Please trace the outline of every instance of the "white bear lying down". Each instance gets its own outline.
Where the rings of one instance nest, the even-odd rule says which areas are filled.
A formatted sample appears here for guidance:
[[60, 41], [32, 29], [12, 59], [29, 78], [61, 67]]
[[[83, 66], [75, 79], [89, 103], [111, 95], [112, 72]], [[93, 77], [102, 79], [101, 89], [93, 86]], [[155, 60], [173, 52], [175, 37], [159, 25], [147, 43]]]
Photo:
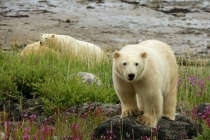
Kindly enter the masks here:
[[[130, 115], [138, 115], [137, 121], [150, 127], [156, 127], [158, 121], [161, 116], [163, 116], [173, 120], [175, 119], [176, 101], [177, 90], [178, 70], [175, 57], [170, 47], [166, 44], [162, 42], [154, 40], [149, 40], [133, 45], [128, 45], [124, 47], [119, 51], [114, 52], [113, 57], [113, 81], [115, 90], [121, 102], [122, 110], [122, 117]], [[143, 111], [143, 115], [139, 113]]]
[[41, 38], [41, 43], [55, 50], [68, 55], [74, 55], [80, 57], [81, 57], [87, 60], [90, 59], [94, 59], [97, 61], [101, 61], [104, 57], [105, 56], [104, 53], [101, 48], [91, 43], [83, 41], [78, 40], [70, 36], [65, 35], [47, 34], [43, 34]]
[[70, 58], [72, 57], [76, 57], [83, 60], [91, 62], [93, 61], [96, 62], [100, 62], [106, 58], [105, 54], [101, 48], [95, 45], [88, 42], [78, 40], [70, 36], [65, 35], [47, 34], [42, 34], [41, 39], [41, 41], [38, 41], [28, 45], [21, 51], [20, 55], [24, 56], [25, 55], [45, 52], [49, 50], [53, 50], [60, 53], [62, 55], [69, 56]]
[[45, 46], [40, 44], [40, 41], [38, 41], [27, 45], [20, 53], [21, 56], [24, 56], [34, 54], [38, 54], [51, 51], [51, 49]]

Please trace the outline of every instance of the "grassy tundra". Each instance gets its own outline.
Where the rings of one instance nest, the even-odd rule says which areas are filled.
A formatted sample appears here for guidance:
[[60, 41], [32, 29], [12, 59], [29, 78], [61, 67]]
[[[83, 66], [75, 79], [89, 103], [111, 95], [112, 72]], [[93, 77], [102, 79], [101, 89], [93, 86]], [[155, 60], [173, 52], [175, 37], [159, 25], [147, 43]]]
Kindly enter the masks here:
[[[4, 122], [1, 128], [7, 140], [11, 136], [16, 139], [22, 139], [26, 140], [33, 139], [51, 139], [51, 138], [76, 140], [77, 139], [90, 139], [92, 131], [97, 125], [107, 117], [99, 109], [99, 113], [93, 113], [91, 112], [84, 117], [79, 117], [73, 113], [68, 116], [62, 115], [62, 110], [70, 106], [87, 102], [118, 103], [118, 99], [113, 89], [111, 76], [112, 74], [111, 70], [112, 64], [110, 60], [105, 59], [100, 63], [81, 62], [76, 56], [68, 57], [49, 52], [40, 54], [25, 56], [20, 56], [16, 51], [6, 52], [0, 51], [0, 101], [9, 100], [17, 101], [21, 104], [22, 100], [27, 97], [35, 98], [39, 97], [42, 101], [46, 116], [50, 116], [38, 124], [36, 120], [37, 114], [24, 114], [23, 120], [17, 123], [13, 123], [6, 120], [5, 113], [3, 115], [1, 122]], [[179, 66], [179, 71], [180, 77], [178, 83], [179, 87], [178, 94], [178, 107], [180, 112], [191, 117], [194, 114], [190, 112], [201, 103], [205, 103], [210, 101], [210, 68], [208, 58], [204, 59], [192, 61], [192, 58], [178, 58]], [[91, 72], [100, 78], [102, 82], [102, 86], [94, 85], [89, 85], [83, 84], [79, 78], [73, 75], [80, 71]], [[197, 139], [210, 139], [210, 110], [206, 112], [206, 116], [200, 119], [202, 124], [205, 128], [203, 136], [201, 136]], [[52, 114], [55, 121], [52, 126]], [[104, 139], [109, 139], [108, 137]]]

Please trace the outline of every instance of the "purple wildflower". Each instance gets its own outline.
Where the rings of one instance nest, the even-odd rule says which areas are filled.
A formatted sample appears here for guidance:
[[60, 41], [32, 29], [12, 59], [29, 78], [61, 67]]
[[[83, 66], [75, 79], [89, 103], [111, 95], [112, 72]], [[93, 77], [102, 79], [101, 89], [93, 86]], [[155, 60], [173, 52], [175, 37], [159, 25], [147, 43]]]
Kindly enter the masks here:
[[180, 87], [182, 82], [182, 79], [179, 77], [177, 85], [179, 86], [177, 87]]
[[192, 112], [192, 117], [195, 119], [200, 119], [204, 121], [209, 128], [210, 128], [210, 105], [207, 105], [204, 110], [203, 112], [197, 113], [197, 108], [195, 108]]
[[24, 130], [24, 134], [26, 134], [30, 133], [31, 129], [31, 127], [25, 127]]
[[9, 127], [11, 124], [11, 122], [10, 121], [6, 121], [5, 123], [5, 127]]
[[28, 114], [24, 113], [23, 116], [23, 118], [27, 118], [28, 116]]
[[204, 89], [205, 83], [203, 79], [198, 79], [197, 81], [199, 85], [200, 89]]
[[195, 87], [197, 83], [196, 78], [195, 76], [188, 76], [188, 78], [187, 78], [190, 83], [193, 87]]
[[23, 135], [23, 140], [29, 140], [30, 139], [30, 135], [26, 134]]
[[73, 140], [80, 140], [80, 138], [78, 137], [74, 137]]
[[30, 121], [34, 121], [36, 118], [36, 116], [37, 115], [33, 114], [29, 116]]
[[111, 130], [107, 130], [106, 135], [106, 139], [111, 140], [115, 139], [116, 137], [113, 131]]
[[149, 140], [151, 139], [147, 136], [143, 136], [142, 138], [141, 136], [141, 140]]
[[79, 128], [79, 125], [75, 123], [73, 125], [72, 123], [72, 128], [76, 129]]

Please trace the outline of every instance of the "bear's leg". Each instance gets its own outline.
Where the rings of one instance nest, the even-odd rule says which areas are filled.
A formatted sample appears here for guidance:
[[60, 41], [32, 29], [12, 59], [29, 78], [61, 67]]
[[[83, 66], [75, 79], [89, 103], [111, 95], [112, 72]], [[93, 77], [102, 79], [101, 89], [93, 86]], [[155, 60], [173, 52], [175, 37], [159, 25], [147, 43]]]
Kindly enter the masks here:
[[138, 115], [138, 110], [136, 98], [136, 94], [132, 85], [122, 80], [116, 76], [114, 75], [113, 79], [115, 80], [113, 82], [115, 90], [120, 100], [121, 104], [121, 108], [122, 112], [121, 117], [131, 116], [136, 115]]
[[177, 87], [174, 87], [170, 92], [169, 94], [166, 94], [162, 97], [164, 97], [163, 100], [163, 116], [166, 117], [171, 120], [175, 120], [176, 103], [177, 100], [176, 95], [177, 91]]
[[142, 97], [138, 96], [136, 96], [137, 100], [137, 104], [139, 111], [143, 113], [144, 107], [144, 103], [142, 99]]
[[144, 103], [143, 109], [144, 113], [143, 115], [138, 116], [137, 121], [138, 122], [147, 126], [152, 127], [156, 127], [157, 124], [160, 117], [161, 117], [162, 113], [163, 102], [163, 98], [161, 93], [159, 90], [159, 92], [152, 95], [153, 94], [144, 92], [145, 95], [148, 95], [142, 98], [142, 99]]
[[121, 117], [131, 116], [136, 115], [138, 115], [138, 109], [137, 105], [135, 92], [127, 91], [127, 93], [125, 89], [124, 91], [120, 90], [122, 91], [118, 92], [121, 103], [122, 112]]

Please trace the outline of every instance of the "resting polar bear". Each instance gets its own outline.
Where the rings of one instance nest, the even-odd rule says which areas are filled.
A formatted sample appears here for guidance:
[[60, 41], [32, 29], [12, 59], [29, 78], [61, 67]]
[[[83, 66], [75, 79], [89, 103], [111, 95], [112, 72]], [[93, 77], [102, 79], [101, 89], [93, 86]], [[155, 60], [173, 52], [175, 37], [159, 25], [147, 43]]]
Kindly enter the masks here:
[[20, 56], [25, 56], [33, 54], [42, 54], [43, 52], [47, 52], [51, 51], [51, 49], [41, 44], [40, 41], [38, 41], [27, 45], [20, 53]]
[[47, 46], [48, 47], [60, 52], [63, 54], [79, 57], [83, 59], [89, 61], [87, 60], [93, 61], [91, 60], [97, 61], [99, 62], [105, 58], [105, 55], [101, 48], [95, 45], [88, 42], [78, 40], [70, 36], [65, 35], [49, 34], [42, 34], [41, 39], [41, 43]]
[[[170, 47], [166, 44], [162, 42], [155, 40], [148, 40], [134, 45], [128, 45], [124, 47], [119, 51], [115, 51], [113, 54], [113, 81], [115, 90], [121, 102], [122, 110], [121, 117], [125, 117], [129, 115], [139, 115], [137, 121], [150, 127], [156, 127], [158, 121], [161, 116], [163, 116], [173, 120], [175, 119], [176, 97], [177, 92], [178, 68], [177, 69], [176, 59]], [[143, 114], [138, 114], [138, 112], [143, 112]]]

